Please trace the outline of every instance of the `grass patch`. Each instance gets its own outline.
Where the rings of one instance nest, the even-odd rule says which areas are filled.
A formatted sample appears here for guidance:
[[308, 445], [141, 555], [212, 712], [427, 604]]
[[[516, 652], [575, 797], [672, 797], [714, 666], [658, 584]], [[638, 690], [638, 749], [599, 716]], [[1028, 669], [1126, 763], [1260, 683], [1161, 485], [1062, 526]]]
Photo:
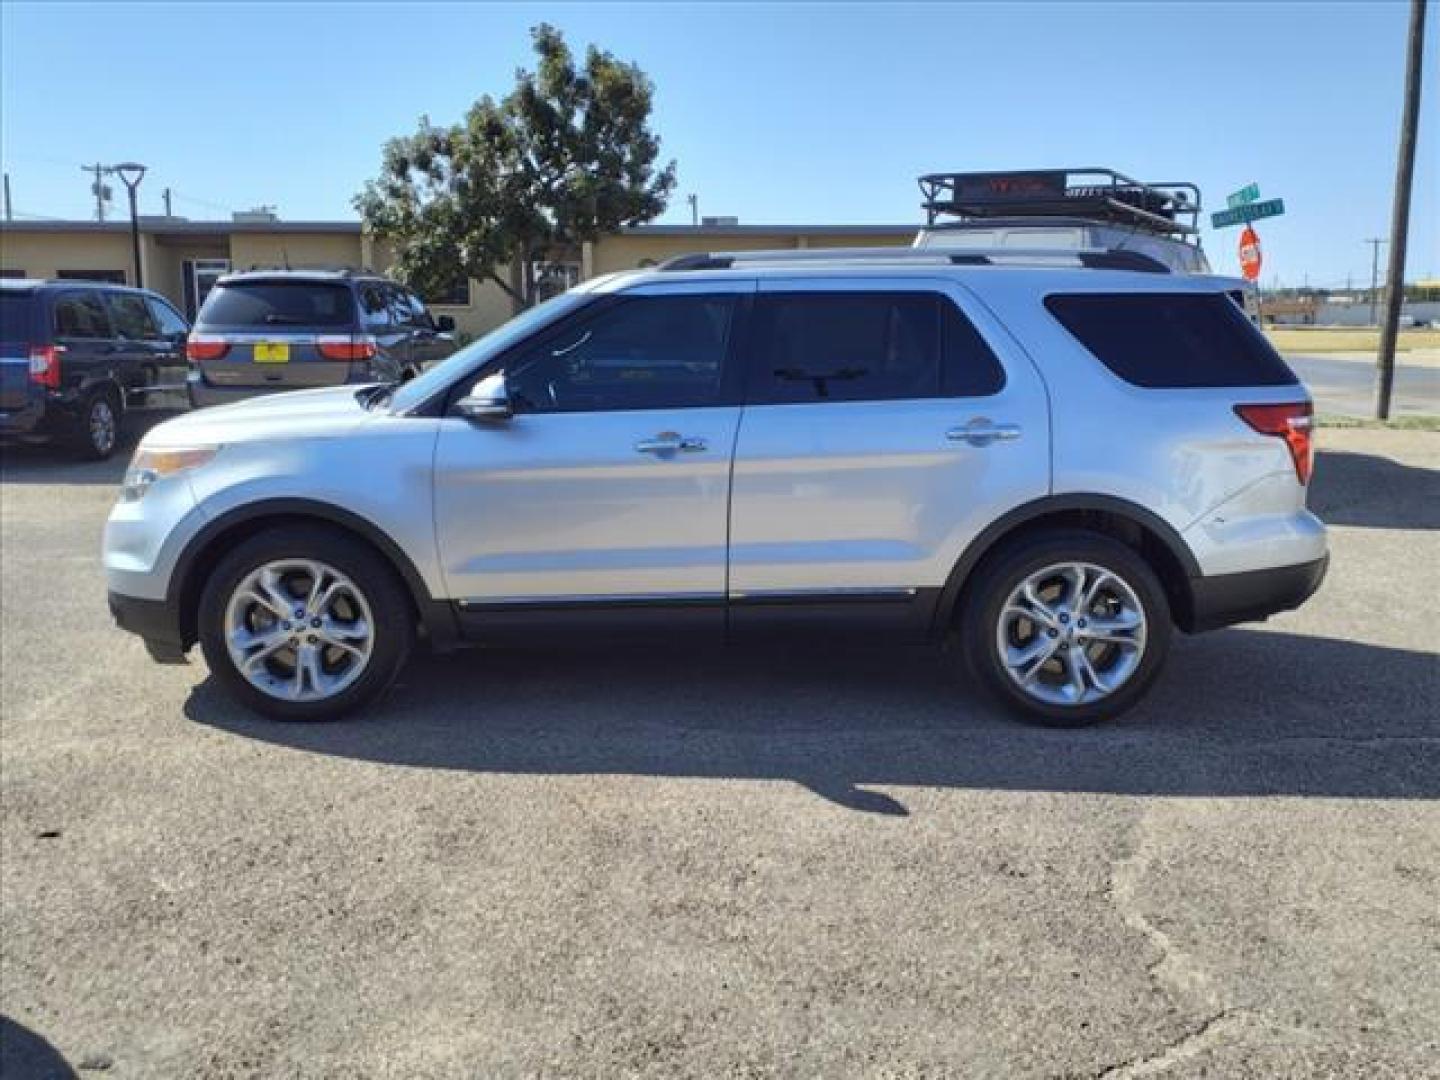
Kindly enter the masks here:
[[1440, 432], [1440, 415], [1423, 414], [1394, 417], [1387, 421], [1356, 417], [1334, 415], [1321, 413], [1315, 417], [1315, 422], [1318, 426], [1328, 428], [1350, 428]]
[[[1268, 327], [1264, 333], [1278, 350], [1302, 353], [1345, 352], [1376, 352], [1379, 346], [1379, 330], [1371, 327], [1347, 328], [1313, 328]], [[1440, 330], [1428, 329], [1401, 330], [1397, 338], [1397, 351], [1440, 348]]]

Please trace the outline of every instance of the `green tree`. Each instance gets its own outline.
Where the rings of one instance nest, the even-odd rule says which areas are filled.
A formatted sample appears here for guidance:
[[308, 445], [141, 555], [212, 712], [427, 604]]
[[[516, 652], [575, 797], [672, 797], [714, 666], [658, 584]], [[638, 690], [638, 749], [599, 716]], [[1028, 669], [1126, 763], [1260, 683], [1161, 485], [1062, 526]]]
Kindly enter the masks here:
[[530, 31], [538, 61], [535, 72], [518, 70], [516, 87], [499, 102], [486, 95], [472, 105], [461, 124], [439, 128], [422, 116], [417, 132], [386, 143], [380, 174], [353, 200], [370, 231], [396, 248], [395, 274], [423, 293], [441, 293], [462, 277], [493, 281], [509, 294], [516, 309], [536, 302], [536, 267], [583, 242], [660, 215], [675, 184], [675, 162], [656, 168], [661, 143], [649, 126], [654, 87], [641, 69], [591, 45], [581, 69], [557, 28], [543, 24]]

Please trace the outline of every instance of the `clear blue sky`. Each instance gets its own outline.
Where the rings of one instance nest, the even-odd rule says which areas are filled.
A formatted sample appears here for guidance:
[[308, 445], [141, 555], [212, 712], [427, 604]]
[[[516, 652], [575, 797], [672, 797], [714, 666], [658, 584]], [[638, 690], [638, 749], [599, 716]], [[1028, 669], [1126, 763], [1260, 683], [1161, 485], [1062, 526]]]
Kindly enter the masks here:
[[[199, 219], [258, 204], [276, 204], [284, 219], [353, 218], [349, 198], [376, 167], [383, 140], [412, 129], [421, 114], [451, 122], [481, 93], [503, 94], [530, 55], [527, 28], [544, 18], [561, 26], [574, 47], [593, 42], [643, 66], [657, 86], [656, 128], [679, 167], [680, 187], [665, 220], [688, 221], [683, 195], [696, 192], [703, 214], [737, 214], [746, 223], [886, 223], [918, 220], [917, 173], [934, 170], [1105, 164], [1147, 179], [1195, 179], [1212, 210], [1236, 187], [1257, 180], [1266, 196], [1284, 196], [1289, 215], [1261, 225], [1268, 282], [1369, 283], [1368, 236], [1388, 235], [1408, 6], [1401, 2], [1233, 4], [682, 5], [246, 4], [32, 4], [7, 2], [0, 8], [1, 148], [19, 212], [83, 218], [93, 210], [79, 163], [133, 159], [148, 164], [141, 213], [158, 213], [164, 186], [176, 190], [175, 212]], [[1440, 13], [1432, 7], [1408, 276], [1440, 276]], [[1235, 229], [1205, 236], [1216, 267], [1235, 271]]]

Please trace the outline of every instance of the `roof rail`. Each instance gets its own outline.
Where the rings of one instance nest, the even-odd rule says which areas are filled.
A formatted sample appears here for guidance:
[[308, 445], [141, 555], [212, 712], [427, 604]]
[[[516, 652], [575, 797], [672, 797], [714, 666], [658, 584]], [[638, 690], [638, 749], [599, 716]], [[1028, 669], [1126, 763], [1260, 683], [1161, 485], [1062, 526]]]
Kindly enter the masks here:
[[1196, 184], [1185, 182], [1142, 182], [1111, 169], [1100, 167], [1080, 167], [1063, 169], [927, 174], [918, 178], [929, 226], [944, 214], [966, 219], [993, 217], [1068, 216], [1124, 225], [1163, 235], [1197, 236], [1202, 197]]
[[253, 264], [243, 270], [230, 271], [234, 273], [267, 272], [313, 272], [334, 273], [343, 276], [363, 276], [374, 275], [376, 272], [367, 267], [358, 267], [345, 264], [295, 264]]
[[1171, 273], [1170, 268], [1160, 260], [1140, 252], [1121, 249], [1102, 249], [1000, 248], [958, 251], [930, 248], [873, 247], [867, 248], [785, 249], [695, 253], [676, 256], [659, 264], [655, 269], [665, 272], [735, 269], [747, 266], [820, 265], [856, 265], [1047, 266], [1126, 270], [1153, 273]]

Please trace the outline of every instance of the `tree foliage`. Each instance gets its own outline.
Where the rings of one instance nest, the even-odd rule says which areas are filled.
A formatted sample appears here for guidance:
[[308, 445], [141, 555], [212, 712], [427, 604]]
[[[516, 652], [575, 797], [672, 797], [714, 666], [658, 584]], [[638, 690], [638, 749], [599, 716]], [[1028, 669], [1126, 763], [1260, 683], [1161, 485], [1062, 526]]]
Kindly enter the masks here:
[[[514, 89], [499, 102], [486, 95], [473, 104], [460, 124], [441, 128], [422, 116], [417, 132], [387, 142], [379, 175], [353, 201], [372, 233], [395, 246], [395, 274], [424, 293], [442, 293], [461, 277], [496, 281], [520, 307], [535, 301], [535, 266], [586, 240], [658, 217], [675, 185], [675, 162], [657, 168], [660, 142], [649, 126], [654, 87], [641, 69], [591, 45], [580, 68], [558, 29], [543, 23], [531, 31], [538, 63], [535, 71], [518, 70]], [[512, 277], [497, 270], [511, 265], [522, 269]]]

